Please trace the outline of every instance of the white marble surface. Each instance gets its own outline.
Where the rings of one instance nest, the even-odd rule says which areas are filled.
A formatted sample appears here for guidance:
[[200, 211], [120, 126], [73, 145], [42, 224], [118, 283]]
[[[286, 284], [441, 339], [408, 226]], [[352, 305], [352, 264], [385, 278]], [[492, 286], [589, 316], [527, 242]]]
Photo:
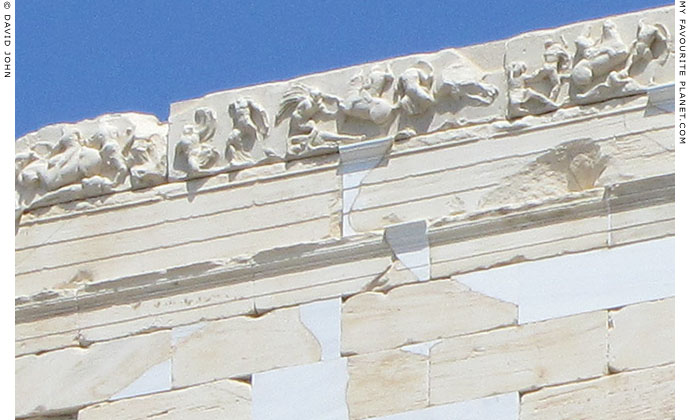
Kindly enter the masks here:
[[336, 298], [327, 300], [300, 305], [300, 320], [318, 340], [321, 347], [321, 361], [337, 359], [340, 357], [341, 337], [341, 298]]
[[674, 237], [657, 240], [603, 250], [563, 256], [472, 273], [454, 278], [476, 291], [518, 305], [519, 320], [521, 324], [636, 303], [674, 296]]
[[427, 235], [427, 224], [425, 220], [420, 220], [395, 225], [387, 226], [384, 235], [387, 242], [393, 251], [394, 255], [409, 269], [415, 274], [419, 281], [425, 281], [430, 279], [430, 253]]
[[309, 365], [305, 365], [260, 373], [252, 376], [252, 420], [303, 420], [308, 419], [331, 420], [348, 420], [348, 409], [346, 404], [345, 395], [348, 379], [346, 359], [336, 359]]

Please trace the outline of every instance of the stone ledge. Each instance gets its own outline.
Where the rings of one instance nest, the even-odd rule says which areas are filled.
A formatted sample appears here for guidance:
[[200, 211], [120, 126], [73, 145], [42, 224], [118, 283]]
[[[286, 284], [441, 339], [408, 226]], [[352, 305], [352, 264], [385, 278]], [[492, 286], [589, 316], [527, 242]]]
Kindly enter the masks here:
[[[358, 259], [390, 256], [391, 252], [380, 234], [367, 234], [346, 239], [325, 241], [262, 252], [255, 255], [248, 261], [238, 261], [227, 266], [210, 263], [202, 263], [192, 266], [91, 284], [74, 296], [62, 296], [58, 293], [18, 300], [15, 314], [17, 322], [27, 322], [48, 317], [73, 313], [78, 309], [83, 311], [155, 297], [160, 297], [249, 281], [255, 278], [301, 271]], [[447, 218], [430, 226], [428, 236], [431, 247], [509, 232], [523, 231], [530, 228], [590, 217], [604, 216], [625, 210], [642, 208], [674, 201], [674, 175], [665, 175], [648, 179], [618, 184], [609, 188], [573, 194], [550, 203], [544, 203], [508, 208], [455, 218]]]

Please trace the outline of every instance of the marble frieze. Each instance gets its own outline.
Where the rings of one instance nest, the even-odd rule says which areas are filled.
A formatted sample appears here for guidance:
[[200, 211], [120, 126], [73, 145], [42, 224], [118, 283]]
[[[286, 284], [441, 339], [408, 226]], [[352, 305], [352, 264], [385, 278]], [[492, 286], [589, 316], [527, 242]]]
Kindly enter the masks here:
[[586, 107], [617, 98], [640, 95], [673, 83], [673, 9], [658, 9], [569, 25], [555, 29], [532, 32], [501, 41], [390, 59], [271, 83], [212, 93], [203, 97], [171, 103], [169, 121], [161, 123], [154, 117], [130, 113], [106, 115], [74, 124], [54, 124], [16, 140], [15, 155], [16, 213], [18, 217], [26, 210], [131, 189], [237, 171], [258, 165], [281, 164], [312, 156], [338, 153], [339, 147], [377, 139], [388, 139], [395, 144], [441, 131], [470, 129], [490, 123], [489, 133], [521, 130], [530, 126], [533, 116], [546, 116], [547, 121], [557, 121], [587, 113]]

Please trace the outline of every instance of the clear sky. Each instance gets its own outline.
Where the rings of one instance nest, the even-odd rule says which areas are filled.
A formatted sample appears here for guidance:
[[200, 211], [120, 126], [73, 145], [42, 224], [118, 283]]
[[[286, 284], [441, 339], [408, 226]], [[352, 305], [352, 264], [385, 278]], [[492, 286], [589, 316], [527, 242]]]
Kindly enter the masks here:
[[476, 0], [433, 1], [381, 0], [358, 1], [338, 0], [302, 1], [158, 0], [22, 0], [16, 3], [16, 136], [20, 136], [48, 124], [90, 118], [109, 112], [136, 111], [156, 114], [160, 119], [167, 120], [170, 103], [201, 96], [211, 92], [276, 80], [392, 57], [480, 43], [512, 36], [522, 32], [670, 4], [672, 0]]

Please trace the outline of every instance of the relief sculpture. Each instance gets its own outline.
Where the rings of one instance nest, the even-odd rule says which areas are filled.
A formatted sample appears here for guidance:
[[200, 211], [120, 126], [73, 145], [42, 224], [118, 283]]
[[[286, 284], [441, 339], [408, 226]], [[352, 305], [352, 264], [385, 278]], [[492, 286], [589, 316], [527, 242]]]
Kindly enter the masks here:
[[483, 82], [481, 72], [475, 65], [462, 57], [458, 57], [455, 63], [448, 66], [441, 71], [441, 75], [435, 87], [435, 97], [440, 98], [447, 96], [456, 101], [468, 100], [471, 105], [487, 106], [493, 103], [498, 95], [498, 88], [491, 84]]
[[594, 99], [601, 99], [605, 96], [610, 96], [616, 93], [624, 93], [638, 91], [640, 86], [628, 76], [627, 69], [624, 68], [629, 54], [629, 50], [622, 40], [614, 23], [610, 21], [605, 21], [603, 26], [601, 38], [597, 41], [592, 40], [590, 34], [591, 28], [584, 34], [576, 39], [575, 43], [576, 47], [575, 62], [571, 75], [571, 80], [574, 91], [574, 97], [579, 101], [590, 101]]
[[100, 133], [88, 139], [83, 139], [79, 131], [73, 130], [65, 133], [56, 145], [48, 147], [45, 157], [31, 150], [26, 157], [22, 156], [18, 159], [27, 163], [18, 175], [17, 181], [20, 187], [28, 189], [41, 189], [52, 192], [59, 192], [62, 188], [73, 189], [83, 189], [93, 193], [99, 193], [106, 192], [123, 181], [127, 173], [127, 168], [117, 144], [105, 139]]
[[384, 124], [390, 121], [398, 107], [398, 104], [393, 104], [383, 97], [384, 93], [391, 89], [394, 80], [394, 76], [389, 65], [385, 67], [380, 66], [376, 66], [370, 70], [368, 74], [361, 72], [350, 81], [350, 90], [343, 101], [340, 102], [340, 108], [347, 116], [373, 122], [378, 125]]
[[316, 119], [332, 117], [338, 112], [340, 100], [335, 96], [324, 94], [317, 89], [308, 87], [299, 83], [294, 83], [284, 95], [280, 105], [280, 109], [275, 121], [276, 126], [285, 119], [289, 117], [288, 146], [287, 155], [292, 156], [303, 155], [326, 150], [336, 150], [339, 142], [350, 142], [362, 140], [365, 136], [355, 136], [336, 133], [317, 128]]
[[[656, 60], [663, 64], [670, 54], [668, 30], [661, 24], [649, 24], [640, 20], [634, 41], [628, 43], [624, 42], [615, 23], [609, 19], [602, 24], [601, 34], [597, 37], [592, 35], [592, 26], [587, 27], [582, 34], [573, 40], [574, 54], [570, 53], [563, 38], [558, 42], [551, 40], [546, 41], [542, 67], [531, 73], [527, 72], [527, 64], [518, 60], [511, 61], [506, 67], [508, 90], [508, 117], [513, 118], [529, 115], [535, 115], [553, 111], [560, 107], [575, 104], [588, 104], [613, 98], [641, 93], [645, 88], [645, 83], [634, 78], [644, 72], [649, 63]], [[567, 95], [560, 93], [567, 91]]]
[[526, 74], [526, 64], [522, 62], [512, 62], [507, 69], [508, 99], [508, 113], [510, 118], [533, 114], [540, 114], [552, 111], [559, 107], [558, 99], [564, 81], [571, 76], [566, 72], [570, 69], [571, 57], [562, 43], [551, 40], [547, 40], [544, 45], [543, 66], [531, 74]]
[[637, 67], [642, 67], [647, 63], [653, 60], [659, 59], [665, 62], [668, 58], [670, 51], [669, 45], [670, 37], [667, 29], [662, 24], [648, 24], [642, 19], [638, 26], [635, 40], [632, 46], [626, 67], [631, 75], [638, 71]]
[[[257, 161], [253, 153], [269, 132], [269, 123], [266, 111], [259, 105], [250, 99], [242, 98], [231, 103], [228, 107], [228, 113], [233, 124], [233, 128], [228, 137], [225, 152], [225, 156], [228, 162], [230, 168], [238, 168], [250, 166], [256, 163]], [[272, 150], [262, 146], [262, 152], [265, 157], [275, 157], [276, 153]]]
[[[163, 182], [166, 171], [165, 144], [161, 135], [147, 132], [145, 137], [136, 133], [136, 124], [127, 118], [116, 115], [88, 121], [82, 124], [64, 124], [48, 127], [43, 131], [32, 133], [18, 140], [16, 145], [15, 164], [16, 209], [18, 216], [24, 209], [99, 195], [132, 187], [136, 188]], [[161, 131], [157, 124], [147, 120], [156, 118], [148, 116], [131, 117], [141, 118], [156, 130]]]
[[395, 92], [395, 98], [399, 103], [400, 108], [409, 115], [418, 115], [422, 114], [428, 110], [434, 102], [432, 87], [434, 79], [432, 65], [426, 61], [420, 59], [416, 64], [404, 71], [399, 77]]
[[606, 21], [603, 26], [601, 38], [596, 42], [591, 39], [588, 31], [576, 40], [577, 52], [571, 78], [576, 102], [581, 103], [586, 103], [611, 97], [637, 93], [642, 91], [644, 87], [632, 78], [642, 72], [649, 63], [654, 60], [666, 61], [669, 53], [668, 42], [668, 32], [664, 26], [659, 24], [651, 25], [643, 21], [639, 22], [635, 39], [630, 47], [622, 41], [615, 24], [610, 21]]
[[184, 126], [180, 142], [177, 144], [175, 152], [176, 158], [186, 172], [192, 175], [201, 175], [209, 173], [218, 161], [220, 157], [220, 153], [216, 149], [209, 141], [214, 136], [216, 129], [216, 118], [214, 113], [211, 109], [205, 108], [198, 108], [194, 114], [194, 124], [189, 124]]
[[130, 173], [133, 187], [137, 188], [159, 184], [165, 181], [166, 173], [166, 155], [163, 151], [165, 150], [165, 140], [161, 136], [156, 134], [146, 137], [136, 137], [133, 130], [129, 130], [127, 134], [128, 138], [124, 151], [125, 158], [130, 169]]
[[[450, 98], [442, 112], [458, 112], [458, 105], [447, 106], [451, 102], [472, 106], [487, 106], [492, 104], [498, 95], [498, 88], [490, 83], [483, 82], [481, 70], [468, 60], [453, 52], [448, 53], [455, 62], [445, 69], [437, 81], [434, 77], [434, 70], [430, 62], [421, 59], [406, 68], [396, 77], [389, 64], [377, 64], [366, 70], [361, 70], [350, 79], [349, 86], [344, 99], [295, 82], [283, 96], [275, 123], [276, 127], [284, 120], [289, 118], [288, 141], [288, 156], [306, 155], [335, 149], [339, 143], [349, 143], [377, 136], [391, 135], [398, 139], [408, 138], [418, 132], [422, 133], [427, 131], [429, 121], [436, 113], [437, 98]], [[343, 121], [348, 118], [356, 121], [340, 125], [332, 125], [336, 130], [325, 129], [326, 121]], [[398, 121], [396, 132], [391, 133], [389, 123], [402, 116], [407, 118]], [[352, 130], [358, 135], [341, 132]], [[366, 131], [366, 135], [359, 134], [358, 130]], [[379, 126], [378, 131], [370, 127]]]

